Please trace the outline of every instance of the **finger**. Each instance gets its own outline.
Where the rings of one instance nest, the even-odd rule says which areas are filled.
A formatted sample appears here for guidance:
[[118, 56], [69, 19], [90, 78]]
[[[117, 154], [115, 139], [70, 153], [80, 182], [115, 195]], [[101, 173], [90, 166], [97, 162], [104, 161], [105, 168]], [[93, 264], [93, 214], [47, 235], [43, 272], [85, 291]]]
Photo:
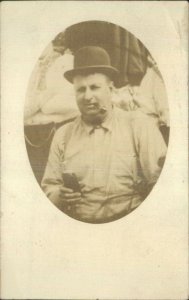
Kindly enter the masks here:
[[64, 186], [60, 187], [61, 194], [62, 193], [73, 193], [73, 190], [69, 188], [63, 187]]
[[69, 204], [71, 204], [80, 203], [81, 202], [81, 198], [74, 198], [70, 199], [68, 199], [65, 201]]
[[64, 196], [66, 199], [79, 198], [81, 197], [81, 194], [79, 193], [69, 193], [71, 194], [65, 193]]
[[76, 208], [80, 207], [81, 204], [85, 203], [82, 199], [78, 202], [77, 202], [74, 204]]

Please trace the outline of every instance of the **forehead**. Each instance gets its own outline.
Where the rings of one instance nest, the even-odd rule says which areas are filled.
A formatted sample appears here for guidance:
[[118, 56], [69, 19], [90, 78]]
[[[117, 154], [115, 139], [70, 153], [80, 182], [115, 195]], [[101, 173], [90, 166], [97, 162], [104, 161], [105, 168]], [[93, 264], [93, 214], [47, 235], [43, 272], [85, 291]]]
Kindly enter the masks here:
[[99, 73], [92, 73], [94, 74], [82, 75], [76, 75], [73, 80], [73, 82], [75, 86], [82, 85], [102, 84], [107, 84], [107, 83], [109, 79], [106, 75]]

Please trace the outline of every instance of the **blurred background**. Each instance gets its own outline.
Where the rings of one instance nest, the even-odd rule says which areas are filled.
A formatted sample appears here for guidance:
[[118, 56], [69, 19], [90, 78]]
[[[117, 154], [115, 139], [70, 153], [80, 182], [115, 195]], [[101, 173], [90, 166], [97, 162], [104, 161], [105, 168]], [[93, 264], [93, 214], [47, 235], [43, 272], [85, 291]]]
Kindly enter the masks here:
[[41, 182], [48, 157], [50, 145], [55, 132], [59, 127], [75, 119], [79, 114], [75, 99], [72, 85], [65, 79], [63, 75], [65, 71], [73, 68], [73, 60], [75, 51], [84, 46], [91, 45], [96, 45], [102, 47], [109, 53], [112, 65], [118, 69], [120, 74], [115, 87], [112, 99], [113, 104], [127, 111], [134, 110], [139, 110], [153, 118], [160, 130], [167, 145], [168, 144], [169, 132], [169, 111], [166, 91], [164, 83], [155, 61], [142, 43], [128, 31], [114, 24], [100, 21], [89, 21], [72, 25], [63, 32], [59, 33], [51, 43], [46, 48], [38, 60], [31, 75], [30, 81], [28, 85], [24, 113], [24, 129], [26, 146], [30, 163], [36, 178], [39, 183]]

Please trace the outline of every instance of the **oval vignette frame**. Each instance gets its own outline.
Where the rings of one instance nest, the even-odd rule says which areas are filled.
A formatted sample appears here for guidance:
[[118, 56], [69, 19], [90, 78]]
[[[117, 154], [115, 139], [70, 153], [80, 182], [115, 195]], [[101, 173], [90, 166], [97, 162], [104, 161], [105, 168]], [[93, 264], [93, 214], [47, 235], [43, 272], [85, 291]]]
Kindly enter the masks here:
[[[149, 52], [141, 42], [125, 29], [115, 24], [103, 21], [86, 21], [69, 26], [65, 31], [59, 33], [46, 48], [38, 60], [30, 78], [26, 98], [24, 121], [24, 126], [26, 146], [29, 159], [33, 172], [39, 184], [41, 184], [49, 153], [50, 148], [55, 132], [61, 127], [75, 120], [79, 113], [75, 101], [72, 86], [63, 78], [62, 74], [73, 67], [73, 54], [80, 48], [87, 45], [93, 45], [102, 47], [107, 51], [110, 56], [112, 65], [118, 69], [121, 75], [116, 85], [113, 101], [115, 105], [124, 110], [135, 110], [138, 104], [136, 96], [140, 87], [146, 97], [140, 98], [140, 108], [144, 114], [148, 114], [150, 118], [154, 118], [160, 130], [165, 143], [168, 144], [169, 134], [169, 112], [165, 87], [163, 80], [155, 61]], [[106, 221], [86, 221], [79, 218], [75, 214], [71, 215], [66, 211], [63, 212], [75, 219], [83, 222], [99, 224], [114, 221], [121, 218], [134, 210], [136, 207], [127, 213], [123, 212]], [[153, 90], [154, 83], [162, 87], [162, 95], [157, 97], [157, 91]], [[160, 159], [161, 168], [163, 168], [164, 161]], [[145, 200], [149, 193], [147, 194], [140, 204]], [[149, 75], [150, 70], [150, 77], [146, 79], [145, 76]], [[150, 101], [146, 104], [145, 99]]]

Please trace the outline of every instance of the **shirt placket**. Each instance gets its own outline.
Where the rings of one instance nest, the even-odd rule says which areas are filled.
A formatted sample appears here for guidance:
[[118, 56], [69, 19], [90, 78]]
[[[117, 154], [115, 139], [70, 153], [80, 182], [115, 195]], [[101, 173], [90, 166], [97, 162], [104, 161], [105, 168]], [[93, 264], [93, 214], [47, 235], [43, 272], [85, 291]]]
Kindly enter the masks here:
[[102, 127], [98, 127], [98, 126], [94, 128], [94, 167], [93, 171], [94, 179], [94, 187], [100, 187], [105, 185], [105, 181], [104, 170], [103, 165], [104, 167], [104, 162], [105, 158], [104, 153], [104, 140], [105, 136], [104, 134], [104, 130]]

